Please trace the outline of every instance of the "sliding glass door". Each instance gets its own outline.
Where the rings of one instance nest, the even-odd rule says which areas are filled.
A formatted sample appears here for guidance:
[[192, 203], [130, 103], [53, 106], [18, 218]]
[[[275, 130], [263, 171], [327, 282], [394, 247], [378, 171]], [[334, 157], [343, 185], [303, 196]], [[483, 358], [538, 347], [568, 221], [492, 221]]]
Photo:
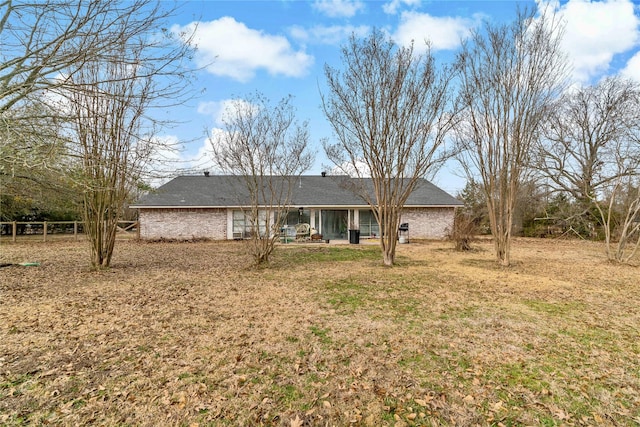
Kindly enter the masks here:
[[321, 227], [322, 233], [324, 239], [336, 239], [336, 240], [348, 238], [348, 210], [322, 210], [321, 214], [322, 228]]

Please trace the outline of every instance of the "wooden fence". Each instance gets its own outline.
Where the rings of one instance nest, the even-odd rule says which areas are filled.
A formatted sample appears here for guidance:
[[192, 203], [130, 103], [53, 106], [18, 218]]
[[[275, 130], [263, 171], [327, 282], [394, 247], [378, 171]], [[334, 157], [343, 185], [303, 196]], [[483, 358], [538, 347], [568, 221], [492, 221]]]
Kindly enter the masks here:
[[[19, 240], [41, 240], [45, 242], [55, 239], [67, 237], [77, 241], [80, 235], [84, 235], [83, 222], [79, 221], [53, 221], [31, 222], [0, 222], [0, 240], [10, 239], [13, 243]], [[138, 221], [118, 221], [118, 236], [124, 238], [139, 238], [139, 230]]]

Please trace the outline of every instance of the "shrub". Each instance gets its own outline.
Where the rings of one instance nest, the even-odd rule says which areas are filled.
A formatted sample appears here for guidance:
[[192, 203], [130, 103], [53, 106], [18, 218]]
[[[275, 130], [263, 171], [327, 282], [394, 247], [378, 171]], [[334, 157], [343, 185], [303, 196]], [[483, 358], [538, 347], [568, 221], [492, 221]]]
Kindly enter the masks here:
[[467, 214], [458, 212], [455, 217], [453, 226], [447, 236], [449, 240], [455, 242], [455, 249], [458, 251], [467, 251], [471, 250], [471, 242], [478, 232], [478, 225], [476, 220]]

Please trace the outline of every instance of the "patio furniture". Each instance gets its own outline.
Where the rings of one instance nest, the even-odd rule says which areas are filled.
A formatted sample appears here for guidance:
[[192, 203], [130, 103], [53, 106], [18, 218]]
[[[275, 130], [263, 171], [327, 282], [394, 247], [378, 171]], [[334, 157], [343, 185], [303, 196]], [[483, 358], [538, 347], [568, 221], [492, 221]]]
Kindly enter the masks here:
[[310, 232], [311, 228], [309, 224], [307, 223], [300, 223], [295, 226], [296, 232], [296, 240], [306, 240], [311, 237], [310, 236]]
[[288, 243], [293, 242], [296, 238], [296, 227], [292, 226], [285, 225], [280, 228], [280, 239], [282, 243]]

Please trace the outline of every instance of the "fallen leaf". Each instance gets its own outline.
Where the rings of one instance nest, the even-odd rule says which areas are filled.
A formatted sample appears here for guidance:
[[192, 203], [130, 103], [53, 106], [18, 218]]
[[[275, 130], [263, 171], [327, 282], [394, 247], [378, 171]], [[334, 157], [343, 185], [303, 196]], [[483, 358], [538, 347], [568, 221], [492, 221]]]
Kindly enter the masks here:
[[365, 420], [365, 425], [370, 426], [376, 426], [377, 424], [376, 416], [374, 414], [370, 414]]
[[554, 416], [561, 420], [567, 420], [570, 418], [568, 414], [564, 411], [560, 409], [558, 409], [558, 410], [554, 412]]
[[297, 414], [295, 419], [292, 419], [290, 422], [290, 427], [302, 427], [303, 423], [303, 420], [301, 419], [300, 418], [298, 414]]

